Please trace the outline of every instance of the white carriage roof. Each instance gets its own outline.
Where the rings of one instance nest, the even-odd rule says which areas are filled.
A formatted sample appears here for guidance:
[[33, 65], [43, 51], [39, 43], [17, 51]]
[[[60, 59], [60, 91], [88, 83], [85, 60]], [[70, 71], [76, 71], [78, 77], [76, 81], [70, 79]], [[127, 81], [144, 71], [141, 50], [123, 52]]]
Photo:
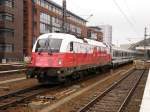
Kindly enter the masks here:
[[127, 49], [123, 49], [119, 47], [112, 47], [113, 50], [126, 52], [135, 52], [135, 51]]

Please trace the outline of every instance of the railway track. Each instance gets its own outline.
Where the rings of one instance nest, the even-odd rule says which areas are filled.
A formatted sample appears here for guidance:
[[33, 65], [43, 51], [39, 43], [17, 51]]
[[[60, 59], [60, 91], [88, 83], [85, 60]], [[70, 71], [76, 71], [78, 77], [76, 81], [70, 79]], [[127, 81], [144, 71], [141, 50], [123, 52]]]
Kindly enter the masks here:
[[135, 70], [135, 71], [125, 76], [121, 79], [113, 84], [109, 87], [103, 92], [102, 91], [99, 95], [95, 96], [95, 98], [87, 104], [78, 110], [77, 112], [109, 112], [122, 112], [122, 111], [125, 107], [137, 86], [145, 71], [146, 70]]
[[[45, 88], [45, 86], [37, 86], [35, 87], [28, 88], [26, 89], [18, 90], [14, 92], [12, 92], [3, 96], [0, 96], [0, 110], [6, 109], [12, 106], [14, 106], [20, 103], [21, 102], [30, 100], [30, 98], [35, 98], [33, 97], [39, 94], [46, 93], [44, 92], [55, 90], [63, 86], [52, 87], [50, 88]], [[72, 82], [71, 85], [75, 84], [79, 81], [75, 82]], [[84, 81], [89, 79], [91, 77], [86, 77], [88, 78], [84, 79]], [[70, 86], [70, 85], [71, 84], [67, 85]]]
[[8, 108], [8, 107], [19, 103], [29, 99], [30, 98], [35, 96], [39, 94], [41, 94], [50, 90], [50, 88], [44, 87], [42, 85], [38, 85], [36, 86], [24, 89], [18, 90], [2, 96], [0, 96], [0, 110], [2, 110]]

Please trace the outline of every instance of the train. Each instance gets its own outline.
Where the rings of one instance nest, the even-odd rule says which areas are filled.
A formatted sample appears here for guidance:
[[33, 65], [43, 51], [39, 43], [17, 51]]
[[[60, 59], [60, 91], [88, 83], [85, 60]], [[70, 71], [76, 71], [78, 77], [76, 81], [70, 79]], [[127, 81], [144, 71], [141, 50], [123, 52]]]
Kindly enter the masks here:
[[112, 59], [112, 66], [113, 68], [123, 64], [125, 64], [129, 62], [132, 62], [133, 60], [140, 59], [144, 56], [144, 53], [141, 51], [136, 51], [127, 49], [123, 49], [116, 47], [112, 47], [112, 53], [111, 51]]
[[47, 83], [62, 82], [66, 81], [66, 79], [74, 77], [78, 77], [81, 75], [81, 71], [95, 71], [99, 69], [100, 68], [107, 66], [116, 66], [133, 61], [136, 56], [137, 52], [129, 50], [125, 50], [113, 48], [105, 43], [85, 38], [83, 39], [78, 38], [75, 36], [70, 34], [60, 33], [46, 33], [48, 34], [43, 34], [38, 37], [33, 47], [32, 52], [31, 61], [29, 65], [28, 63], [26, 74], [27, 78], [37, 78], [40, 83]]

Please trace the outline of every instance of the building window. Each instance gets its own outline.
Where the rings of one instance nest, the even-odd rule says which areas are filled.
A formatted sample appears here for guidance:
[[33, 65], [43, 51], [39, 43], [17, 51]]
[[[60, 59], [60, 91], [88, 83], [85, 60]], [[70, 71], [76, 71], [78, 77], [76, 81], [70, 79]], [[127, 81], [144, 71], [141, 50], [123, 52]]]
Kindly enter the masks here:
[[56, 17], [52, 17], [52, 23], [54, 27], [59, 27], [60, 28], [62, 24], [62, 20], [61, 20]]
[[[52, 2], [51, 4], [51, 1], [39, 0], [34, 0], [34, 2], [44, 8], [50, 10], [48, 11], [53, 11], [53, 12], [58, 14], [60, 15], [64, 14], [62, 12], [62, 7], [60, 7], [56, 5], [55, 6]], [[71, 13], [67, 11], [67, 15], [69, 15], [70, 20], [73, 20], [71, 21], [76, 22], [82, 25], [86, 25], [86, 22], [81, 19], [77, 17], [73, 14], [71, 14]]]
[[0, 27], [0, 37], [5, 37], [9, 38], [10, 37], [14, 37], [14, 30], [12, 29], [6, 29], [8, 28], [1, 29]]
[[0, 44], [0, 52], [13, 52], [13, 45], [11, 44]]
[[40, 16], [40, 33], [50, 33], [51, 31], [51, 16], [47, 15], [49, 14], [41, 13]]
[[52, 11], [53, 7], [50, 3], [49, 6], [48, 10]]
[[13, 17], [14, 18], [12, 14], [0, 12], [0, 21], [13, 21]]
[[41, 1], [39, 0], [34, 0], [34, 3], [37, 3], [39, 6], [41, 3]]
[[40, 15], [40, 22], [47, 23], [45, 24], [50, 24], [51, 19], [49, 18], [51, 18], [48, 14], [42, 13]]
[[62, 30], [60, 28], [56, 27], [52, 27], [52, 32], [60, 32]]
[[4, 5], [10, 7], [14, 7], [14, 0], [0, 0], [0, 5]]
[[40, 32], [41, 34], [46, 33], [50, 33], [51, 32], [51, 28], [50, 25], [44, 23], [40, 23]]
[[81, 34], [81, 28], [79, 27], [77, 27], [77, 33], [80, 34]]
[[97, 38], [97, 33], [91, 32], [91, 37], [89, 38], [96, 40]]
[[45, 5], [45, 1], [43, 0], [41, 0], [41, 6], [44, 7]]

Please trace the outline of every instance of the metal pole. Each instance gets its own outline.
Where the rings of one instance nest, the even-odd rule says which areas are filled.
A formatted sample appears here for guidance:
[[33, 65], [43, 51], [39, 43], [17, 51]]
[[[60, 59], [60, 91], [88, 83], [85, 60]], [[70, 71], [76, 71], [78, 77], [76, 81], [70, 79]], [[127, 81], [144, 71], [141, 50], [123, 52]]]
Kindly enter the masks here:
[[146, 61], [147, 56], [146, 55], [146, 40], [147, 32], [147, 28], [145, 26], [144, 38], [144, 44], [143, 42], [144, 46], [144, 53], [145, 57], [144, 55]]
[[66, 31], [66, 26], [65, 28], [66, 22], [66, 0], [63, 0], [63, 11], [62, 24], [62, 32], [65, 33]]

